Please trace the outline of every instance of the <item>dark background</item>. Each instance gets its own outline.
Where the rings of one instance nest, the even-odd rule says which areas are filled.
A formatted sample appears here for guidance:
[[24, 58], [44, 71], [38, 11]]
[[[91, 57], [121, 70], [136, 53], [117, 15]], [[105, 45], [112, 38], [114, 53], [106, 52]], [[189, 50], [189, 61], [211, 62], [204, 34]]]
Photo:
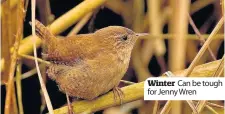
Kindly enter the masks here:
[[[32, 76], [32, 77], [22, 80], [22, 93], [23, 99], [24, 113], [27, 114], [39, 114], [40, 112], [41, 99], [40, 98], [40, 87], [39, 83], [38, 78], [37, 76]], [[110, 25], [118, 25], [123, 26], [123, 21], [121, 17], [113, 12], [109, 9], [105, 8], [102, 8], [98, 13], [95, 20], [94, 27], [95, 29], [99, 29]], [[50, 0], [52, 13], [54, 14], [56, 19], [66, 12], [68, 11], [74, 7], [81, 2], [83, 1], [81, 0]], [[47, 87], [54, 109], [55, 109], [60, 107], [66, 103], [66, 98], [64, 94], [60, 92], [59, 91], [56, 83], [48, 79], [47, 83]], [[192, 17], [198, 28], [202, 25], [207, 18], [212, 14], [214, 8], [213, 5], [209, 5], [192, 15]], [[31, 16], [30, 5], [29, 3], [28, 11], [26, 16], [26, 20], [24, 26], [24, 35], [25, 37], [31, 34], [31, 28], [29, 24], [27, 23], [31, 20]], [[160, 68], [157, 62], [155, 57], [153, 57], [153, 58], [149, 64], [149, 69], [153, 75], [159, 75], [160, 72]], [[1, 113], [5, 112], [4, 111], [5, 96], [6, 92], [5, 90], [5, 86], [1, 86]], [[218, 59], [221, 58], [224, 53], [224, 43], [222, 43], [219, 50]], [[86, 24], [79, 33], [88, 33], [88, 25], [89, 23]], [[137, 81], [132, 70], [131, 69], [132, 76], [130, 81], [137, 82]], [[24, 72], [30, 70], [24, 64], [23, 66], [23, 70]], [[215, 23], [211, 25], [211, 29], [207, 32], [208, 34], [212, 30], [216, 23], [216, 21], [213, 22]], [[65, 35], [70, 31], [72, 27], [67, 30], [60, 35]], [[194, 33], [194, 32], [190, 26], [189, 27], [189, 33], [195, 34]], [[165, 26], [164, 29], [164, 33], [167, 33], [167, 26]], [[167, 54], [166, 52], [165, 59], [167, 63]], [[37, 10], [37, 19], [39, 19], [38, 12]], [[44, 114], [48, 111], [45, 109]], [[96, 113], [101, 113], [101, 111], [100, 111]], [[136, 113], [135, 109], [133, 112]], [[167, 46], [167, 40], [165, 43], [166, 43]], [[40, 53], [41, 49], [39, 49]], [[192, 0], [193, 3], [194, 0]]]

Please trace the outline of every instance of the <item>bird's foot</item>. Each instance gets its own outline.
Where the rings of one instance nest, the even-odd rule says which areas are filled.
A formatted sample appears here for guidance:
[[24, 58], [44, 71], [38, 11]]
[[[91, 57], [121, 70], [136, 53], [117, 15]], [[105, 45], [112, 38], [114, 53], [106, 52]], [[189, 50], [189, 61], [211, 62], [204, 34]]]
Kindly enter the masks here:
[[66, 92], [66, 96], [68, 107], [68, 114], [74, 114], [73, 110], [72, 109], [72, 105], [71, 105], [69, 97], [67, 93]]
[[118, 87], [114, 87], [113, 90], [114, 98], [115, 104], [118, 96], [120, 100], [120, 104], [124, 103], [123, 102], [124, 94], [122, 90]]

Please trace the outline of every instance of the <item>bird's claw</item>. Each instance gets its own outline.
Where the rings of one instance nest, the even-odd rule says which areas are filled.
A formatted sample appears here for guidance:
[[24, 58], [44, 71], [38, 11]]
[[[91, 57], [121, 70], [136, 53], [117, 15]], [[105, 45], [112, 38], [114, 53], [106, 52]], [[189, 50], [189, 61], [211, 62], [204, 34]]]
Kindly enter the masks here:
[[119, 87], [115, 87], [113, 88], [114, 100], [116, 104], [117, 96], [118, 96], [120, 100], [120, 104], [123, 104], [124, 93], [123, 92]]

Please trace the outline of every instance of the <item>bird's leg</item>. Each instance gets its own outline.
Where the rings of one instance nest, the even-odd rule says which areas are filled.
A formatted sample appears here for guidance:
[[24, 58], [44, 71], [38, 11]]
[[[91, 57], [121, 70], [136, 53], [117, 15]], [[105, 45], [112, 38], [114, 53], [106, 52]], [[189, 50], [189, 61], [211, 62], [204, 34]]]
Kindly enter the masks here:
[[68, 107], [68, 114], [74, 114], [72, 109], [72, 105], [71, 105], [69, 97], [67, 93], [66, 92], [66, 96]]
[[117, 99], [116, 92], [113, 87], [114, 100], [114, 102], [115, 104]]
[[113, 89], [114, 99], [116, 103], [117, 97], [118, 96], [120, 100], [120, 104], [124, 103], [123, 102], [124, 94], [122, 90], [118, 87], [114, 87]]

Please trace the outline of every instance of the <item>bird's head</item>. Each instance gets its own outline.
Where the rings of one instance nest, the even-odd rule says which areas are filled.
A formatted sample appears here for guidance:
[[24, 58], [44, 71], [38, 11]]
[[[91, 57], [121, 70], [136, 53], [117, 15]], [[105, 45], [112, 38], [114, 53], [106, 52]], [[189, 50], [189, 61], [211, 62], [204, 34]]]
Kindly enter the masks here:
[[108, 27], [107, 27], [100, 29], [95, 32], [95, 34], [100, 41], [105, 43], [105, 44], [113, 46], [115, 49], [120, 50], [127, 50], [131, 51], [137, 39], [142, 36], [146, 35], [148, 34], [142, 33], [136, 33], [129, 29], [121, 26], [110, 26]]

